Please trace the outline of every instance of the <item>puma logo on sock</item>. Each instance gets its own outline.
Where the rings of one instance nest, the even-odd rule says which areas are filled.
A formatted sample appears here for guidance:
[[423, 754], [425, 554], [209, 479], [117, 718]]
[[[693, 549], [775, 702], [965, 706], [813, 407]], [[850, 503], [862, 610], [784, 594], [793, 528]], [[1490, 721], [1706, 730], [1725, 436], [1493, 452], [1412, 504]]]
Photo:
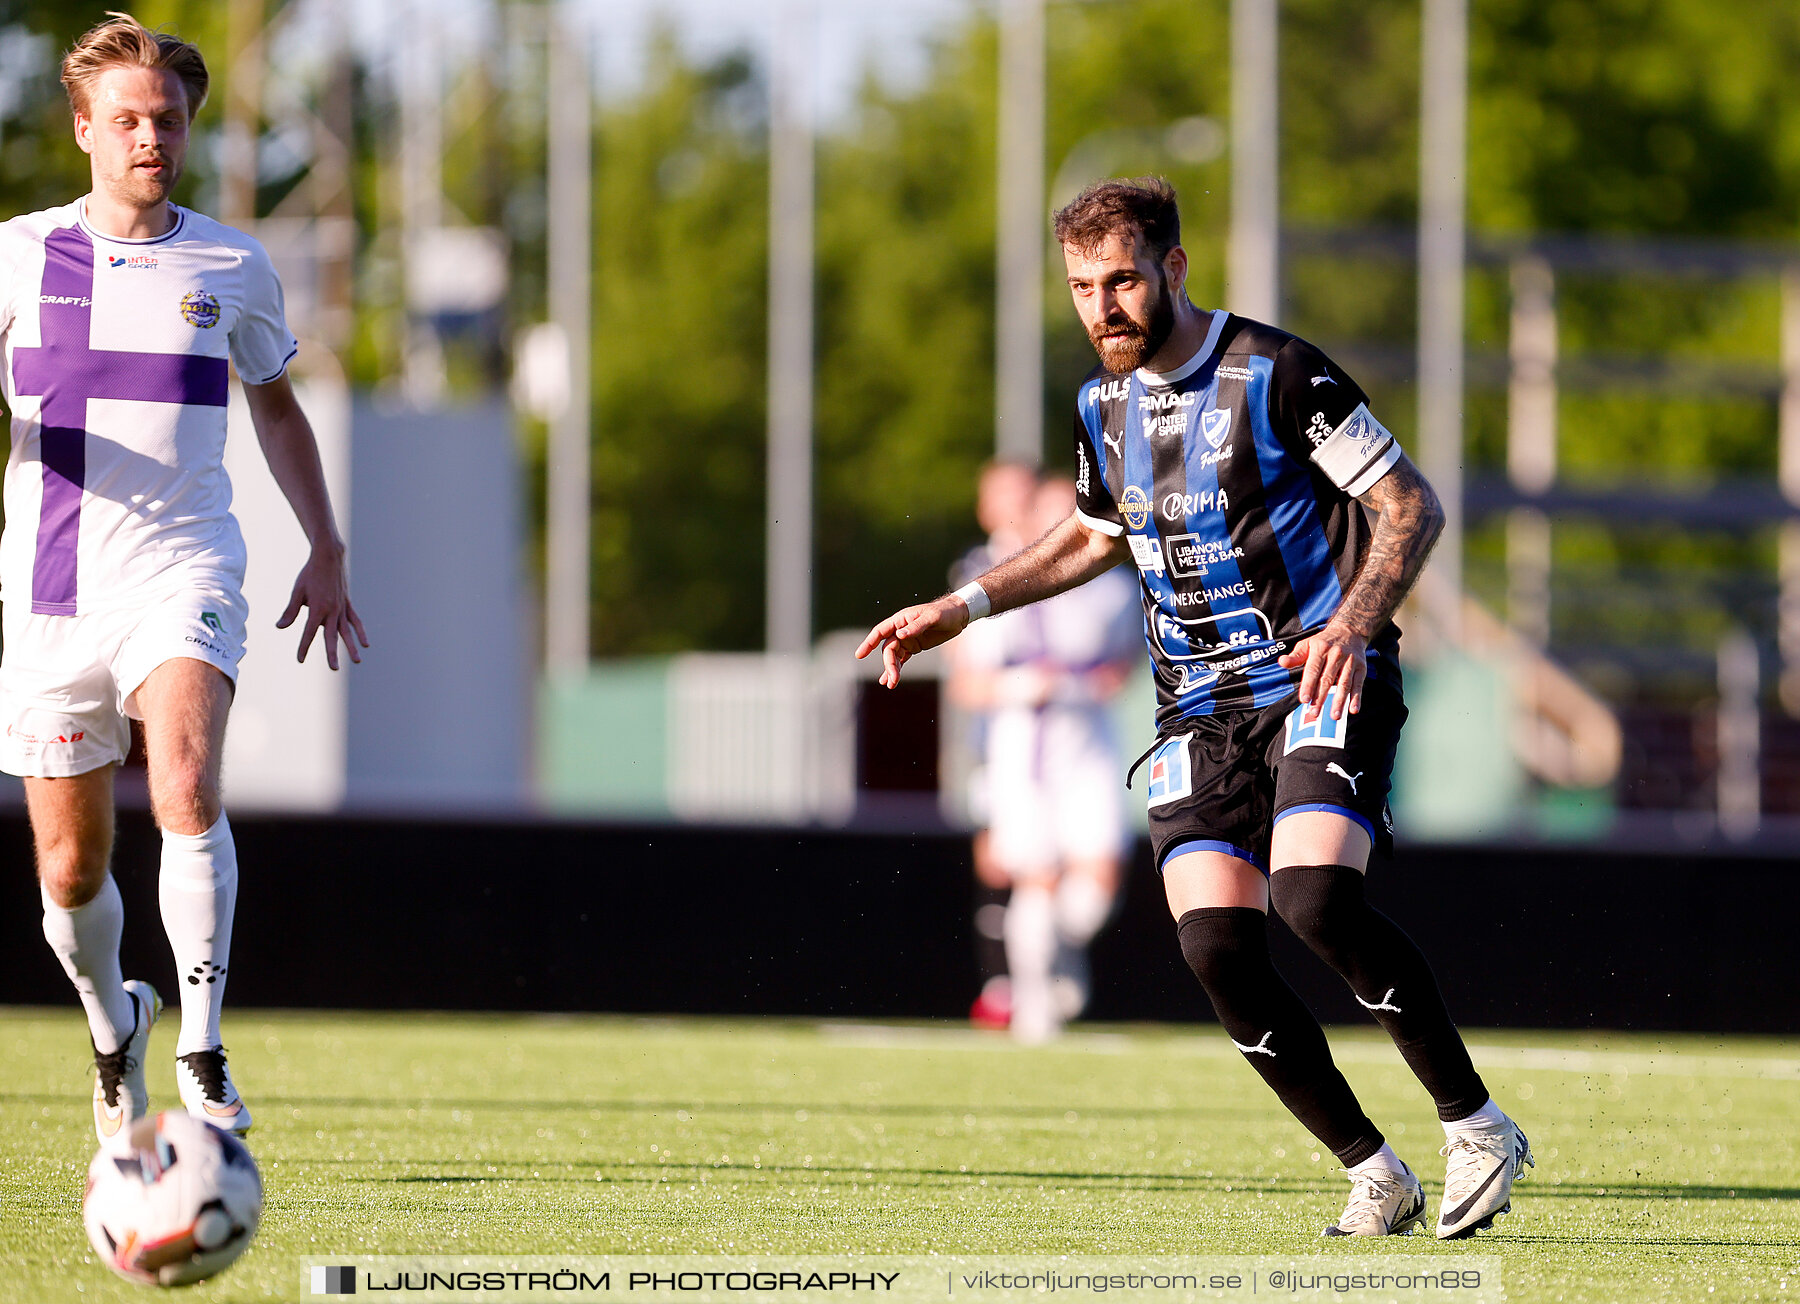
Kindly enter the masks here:
[[1372, 1011], [1385, 1010], [1397, 1013], [1403, 1012], [1400, 1007], [1391, 1003], [1392, 997], [1397, 989], [1390, 987], [1384, 995], [1379, 1003], [1372, 1003], [1365, 1001], [1359, 996], [1354, 996], [1359, 1004]]
[[1244, 1054], [1260, 1053], [1273, 1057], [1277, 1057], [1275, 1052], [1267, 1047], [1272, 1035], [1272, 1031], [1265, 1034], [1257, 1044], [1249, 1046], [1233, 1041], [1233, 1045]]

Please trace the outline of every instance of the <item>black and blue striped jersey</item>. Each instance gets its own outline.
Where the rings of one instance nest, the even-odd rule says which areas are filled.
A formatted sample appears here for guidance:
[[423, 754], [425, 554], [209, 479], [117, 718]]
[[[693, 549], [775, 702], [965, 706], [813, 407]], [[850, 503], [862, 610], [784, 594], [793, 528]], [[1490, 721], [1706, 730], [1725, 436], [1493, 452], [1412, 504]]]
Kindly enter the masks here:
[[[1096, 368], [1079, 390], [1075, 426], [1079, 517], [1091, 528], [1128, 539], [1141, 581], [1146, 638], [1157, 683], [1159, 727], [1188, 716], [1271, 706], [1293, 693], [1301, 672], [1280, 668], [1276, 658], [1327, 624], [1368, 552], [1371, 529], [1357, 496], [1367, 492], [1401, 456], [1400, 446], [1369, 412], [1365, 393], [1313, 345], [1275, 328], [1218, 311], [1196, 356], [1174, 372], [1117, 374]], [[1398, 629], [1390, 622], [1369, 642], [1369, 677], [1399, 688]]]

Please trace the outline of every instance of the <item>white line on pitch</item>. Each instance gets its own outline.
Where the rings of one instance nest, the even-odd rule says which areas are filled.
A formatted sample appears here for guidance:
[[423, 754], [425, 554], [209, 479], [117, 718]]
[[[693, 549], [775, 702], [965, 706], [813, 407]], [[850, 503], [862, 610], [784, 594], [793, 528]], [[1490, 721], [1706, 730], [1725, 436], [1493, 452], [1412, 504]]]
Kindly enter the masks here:
[[[1564, 1049], [1540, 1046], [1512, 1046], [1470, 1043], [1471, 1058], [1483, 1068], [1536, 1070], [1582, 1074], [1638, 1074], [1800, 1082], [1800, 1059], [1763, 1056], [1681, 1052], [1673, 1049], [1646, 1051]], [[961, 1027], [900, 1026], [843, 1022], [817, 1024], [819, 1034], [830, 1041], [891, 1049], [934, 1050], [1003, 1050], [1011, 1045], [1002, 1034]], [[1221, 1033], [1203, 1027], [1190, 1035], [1151, 1036], [1075, 1030], [1053, 1044], [1063, 1052], [1116, 1055], [1137, 1050], [1162, 1055], [1171, 1053], [1207, 1058], [1234, 1058], [1238, 1054]], [[1399, 1065], [1398, 1053], [1389, 1045], [1374, 1040], [1333, 1038], [1332, 1056], [1341, 1063]]]

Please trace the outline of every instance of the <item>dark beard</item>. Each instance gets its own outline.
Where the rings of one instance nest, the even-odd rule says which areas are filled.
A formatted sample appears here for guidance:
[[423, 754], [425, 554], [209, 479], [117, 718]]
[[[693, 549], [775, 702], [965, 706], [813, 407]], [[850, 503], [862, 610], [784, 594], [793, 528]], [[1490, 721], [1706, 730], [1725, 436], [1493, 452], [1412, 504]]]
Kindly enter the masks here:
[[1126, 338], [1113, 342], [1099, 337], [1107, 326], [1117, 330], [1119, 323], [1105, 323], [1100, 333], [1090, 332], [1090, 338], [1107, 370], [1118, 375], [1128, 373], [1143, 365], [1157, 354], [1171, 335], [1175, 324], [1175, 309], [1165, 273], [1158, 269], [1158, 295], [1151, 307], [1147, 329], [1128, 317], [1125, 322]]

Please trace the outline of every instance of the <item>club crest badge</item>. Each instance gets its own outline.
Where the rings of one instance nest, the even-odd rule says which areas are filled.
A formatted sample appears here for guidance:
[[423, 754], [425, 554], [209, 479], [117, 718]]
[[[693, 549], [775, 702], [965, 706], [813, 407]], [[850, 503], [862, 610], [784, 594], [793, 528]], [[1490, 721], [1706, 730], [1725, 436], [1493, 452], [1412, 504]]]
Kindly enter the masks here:
[[184, 296], [180, 302], [180, 312], [184, 319], [193, 326], [204, 329], [214, 327], [218, 322], [222, 313], [219, 301], [211, 294], [205, 291], [194, 291]]
[[1220, 447], [1229, 434], [1231, 422], [1231, 412], [1229, 408], [1222, 410], [1209, 408], [1202, 411], [1200, 415], [1201, 431], [1209, 446], [1215, 450]]

